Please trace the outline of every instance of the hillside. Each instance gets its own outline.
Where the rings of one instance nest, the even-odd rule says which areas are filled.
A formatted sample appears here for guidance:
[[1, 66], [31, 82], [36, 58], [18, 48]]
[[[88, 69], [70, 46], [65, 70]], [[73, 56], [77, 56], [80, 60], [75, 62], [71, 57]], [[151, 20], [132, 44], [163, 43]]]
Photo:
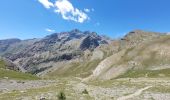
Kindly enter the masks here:
[[136, 32], [131, 32], [127, 35], [126, 35], [124, 39], [121, 39], [120, 44], [124, 44], [119, 46], [121, 46], [121, 47], [120, 51], [107, 58], [102, 61], [101, 62], [93, 72], [93, 74], [89, 77], [87, 79], [89, 78], [96, 79], [96, 78], [101, 79], [110, 79], [124, 77], [131, 77], [135, 78], [140, 77], [169, 77], [170, 75], [169, 71], [170, 67], [169, 62], [170, 57], [169, 52], [170, 49], [168, 45], [170, 45], [170, 36], [168, 35], [155, 33], [151, 32], [135, 31]]
[[[43, 76], [47, 74], [52, 71], [51, 75], [56, 72], [59, 71], [58, 75], [63, 74], [67, 76], [66, 74], [69, 69], [74, 67], [75, 71], [74, 74], [72, 71], [70, 74], [78, 76], [86, 77], [90, 74], [91, 74], [97, 64], [103, 59], [112, 53], [112, 48], [108, 47], [108, 45], [112, 40], [105, 37], [101, 36], [94, 32], [86, 31], [83, 32], [77, 29], [74, 29], [74, 30], [66, 32], [56, 33], [52, 34], [40, 39], [33, 39], [25, 40], [13, 39], [1, 40], [0, 43], [2, 47], [5, 43], [5, 47], [4, 49], [0, 51], [0, 55], [10, 60], [23, 72], [27, 72], [41, 76]], [[105, 48], [110, 48], [107, 50], [103, 48]], [[86, 71], [82, 73], [83, 70], [87, 70]], [[66, 68], [64, 67], [69, 66]], [[85, 67], [88, 66], [88, 68]], [[14, 41], [16, 42], [11, 42]], [[79, 75], [82, 74], [84, 75]]]
[[143, 30], [135, 30], [128, 33], [120, 39], [113, 40], [99, 35], [94, 32], [85, 31], [85, 32], [76, 29], [71, 31], [52, 34], [40, 39], [18, 40], [9, 39], [0, 41], [1, 45], [0, 54], [2, 56], [0, 62], [0, 100], [47, 100], [56, 100], [62, 91], [68, 100], [170, 100], [170, 66], [169, 59], [170, 61], [170, 35], [162, 33], [142, 31]]
[[15, 67], [11, 67], [13, 66], [8, 62], [3, 59], [0, 59], [0, 79], [10, 79], [25, 80], [34, 80], [39, 79], [39, 78], [33, 75], [20, 72], [15, 69], [12, 69]]
[[122, 38], [118, 40], [112, 40], [108, 38], [101, 36], [94, 32], [87, 31], [83, 32], [77, 29], [67, 32], [55, 33], [47, 36], [41, 39], [33, 39], [25, 40], [13, 39], [1, 40], [0, 43], [6, 46], [1, 50], [0, 54], [4, 57], [8, 59], [17, 66], [20, 71], [24, 72], [28, 72], [40, 76], [53, 78], [62, 77], [66, 77], [71, 76], [85, 78], [85, 80], [94, 79], [102, 79], [106, 80], [121, 77], [168, 77], [169, 63], [170, 56], [169, 55], [169, 49], [168, 47], [170, 38], [169, 35], [163, 33], [142, 31], [143, 30], [135, 30], [130, 32]]

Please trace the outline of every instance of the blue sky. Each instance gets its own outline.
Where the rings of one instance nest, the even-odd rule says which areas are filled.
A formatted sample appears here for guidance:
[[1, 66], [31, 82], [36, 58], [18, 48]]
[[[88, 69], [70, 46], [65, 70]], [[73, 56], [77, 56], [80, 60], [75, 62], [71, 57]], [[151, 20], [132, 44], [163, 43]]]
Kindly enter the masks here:
[[13, 38], [27, 39], [32, 38], [40, 38], [45, 36], [54, 32], [68, 31], [77, 28], [83, 31], [87, 30], [94, 31], [100, 34], [104, 34], [113, 38], [122, 37], [126, 33], [132, 30], [136, 29], [149, 30], [147, 31], [170, 32], [170, 0], [1, 0], [0, 7], [0, 39]]

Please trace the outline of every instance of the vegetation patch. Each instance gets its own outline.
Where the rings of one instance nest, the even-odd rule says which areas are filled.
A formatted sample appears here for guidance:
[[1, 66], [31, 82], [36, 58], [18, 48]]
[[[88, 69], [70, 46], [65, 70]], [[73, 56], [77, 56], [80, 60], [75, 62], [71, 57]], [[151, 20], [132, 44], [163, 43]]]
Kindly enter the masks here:
[[154, 87], [150, 89], [149, 90], [149, 91], [154, 92], [169, 93], [170, 93], [170, 87], [168, 86], [158, 86]]
[[91, 72], [96, 68], [100, 61], [101, 60], [94, 60], [94, 61], [79, 63], [73, 63], [67, 66], [64, 66], [60, 68], [55, 71], [48, 74], [48, 76], [53, 77], [65, 77], [72, 76], [81, 77], [83, 78], [88, 76], [93, 73]]
[[5, 63], [3, 60], [0, 60], [0, 68], [6, 68]]
[[88, 94], [88, 92], [85, 88], [82, 92], [84, 94]]
[[10, 70], [2, 69], [0, 69], [0, 78], [6, 78], [4, 77], [11, 79], [24, 80], [35, 80], [39, 79], [39, 78], [33, 75], [26, 73], [18, 72]]
[[162, 77], [170, 77], [170, 69], [164, 69], [160, 70], [131, 70], [126, 73], [125, 74], [120, 76], [119, 78], [126, 78], [127, 77], [132, 78], [147, 77], [153, 78]]
[[64, 92], [59, 92], [58, 96], [57, 94], [58, 100], [66, 100], [66, 96]]

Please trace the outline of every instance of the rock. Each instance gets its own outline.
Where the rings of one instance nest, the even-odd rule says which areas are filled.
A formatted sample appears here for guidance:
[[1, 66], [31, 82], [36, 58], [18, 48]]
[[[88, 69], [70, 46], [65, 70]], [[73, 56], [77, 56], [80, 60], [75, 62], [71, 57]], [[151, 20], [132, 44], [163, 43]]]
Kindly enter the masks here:
[[[106, 39], [102, 37], [96, 33], [87, 31], [83, 32], [77, 29], [74, 29], [74, 30], [67, 32], [56, 33], [52, 34], [40, 39], [20, 40], [16, 40], [16, 43], [13, 39], [14, 42], [9, 42], [9, 40], [4, 40], [2, 43], [0, 40], [0, 47], [4, 45], [5, 44], [7, 44], [4, 50], [0, 50], [0, 54], [3, 54], [3, 58], [4, 57], [13, 62], [18, 66], [21, 71], [24, 72], [38, 73], [47, 70], [52, 67], [57, 63], [59, 62], [68, 61], [72, 61], [79, 58], [83, 58], [84, 54], [83, 56], [85, 50], [89, 50], [92, 52], [97, 47], [102, 44], [107, 44]], [[50, 63], [50, 65], [41, 67], [43, 63]]]

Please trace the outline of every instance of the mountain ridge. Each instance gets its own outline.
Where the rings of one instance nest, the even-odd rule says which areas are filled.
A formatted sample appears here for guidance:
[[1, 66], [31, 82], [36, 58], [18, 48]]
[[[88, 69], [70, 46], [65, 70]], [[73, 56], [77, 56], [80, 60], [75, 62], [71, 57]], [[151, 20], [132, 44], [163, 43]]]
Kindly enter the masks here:
[[[156, 46], [147, 50], [148, 57], [152, 57], [153, 52], [165, 52], [158, 49], [154, 51], [151, 49], [157, 48], [158, 44], [160, 45], [160, 42], [163, 41], [169, 40], [168, 35], [164, 34], [165, 33], [143, 31], [141, 30], [135, 30], [131, 31], [126, 35], [120, 39], [114, 40], [105, 37], [97, 34], [96, 32], [85, 31], [83, 32], [75, 28], [74, 30], [66, 32], [56, 33], [52, 34], [40, 39], [21, 40], [11, 44], [12, 45], [7, 45], [5, 52], [0, 52], [1, 56], [11, 60], [14, 64], [25, 70], [22, 72], [27, 72], [41, 76], [53, 77], [54, 75], [61, 76], [70, 76], [82, 77], [86, 79], [84, 80], [102, 79], [106, 80], [118, 77], [126, 73], [130, 70], [141, 68], [145, 70], [144, 63], [146, 63], [146, 59], [152, 59], [145, 57], [146, 55], [139, 55], [140, 51], [145, 52], [147, 51], [143, 51], [143, 48], [154, 45]], [[165, 44], [169, 42], [161, 44], [163, 48], [165, 48]], [[141, 62], [136, 59], [144, 59]], [[160, 56], [156, 54], [158, 57]], [[151, 66], [147, 68], [151, 68]], [[137, 56], [138, 58], [134, 57]], [[160, 59], [156, 58], [154, 59]], [[163, 64], [169, 64], [165, 63]]]
[[[85, 52], [89, 50], [92, 51], [97, 47], [100, 45], [104, 44], [108, 44], [108, 41], [112, 41], [107, 39], [107, 40], [103, 37], [99, 36], [97, 33], [88, 31], [83, 32], [77, 29], [75, 29], [68, 32], [55, 33], [47, 36], [41, 39], [36, 39], [22, 40], [18, 42], [10, 44], [9, 44], [4, 52], [0, 52], [1, 55], [12, 61], [18, 66], [19, 66], [24, 69], [25, 69], [26, 72], [36, 73], [40, 71], [43, 71], [47, 69], [52, 67], [52, 65], [55, 65], [56, 62], [59, 62], [73, 60], [78, 58], [82, 58], [83, 60], [83, 54], [84, 56]], [[40, 66], [39, 68], [35, 67], [38, 65], [40, 65]], [[46, 65], [41, 65], [43, 63]], [[11, 40], [7, 40], [5, 41], [9, 41]], [[42, 66], [46, 66], [44, 67], [40, 67]], [[51, 64], [52, 61], [53, 64]], [[49, 65], [47, 64], [48, 62], [49, 64]]]

